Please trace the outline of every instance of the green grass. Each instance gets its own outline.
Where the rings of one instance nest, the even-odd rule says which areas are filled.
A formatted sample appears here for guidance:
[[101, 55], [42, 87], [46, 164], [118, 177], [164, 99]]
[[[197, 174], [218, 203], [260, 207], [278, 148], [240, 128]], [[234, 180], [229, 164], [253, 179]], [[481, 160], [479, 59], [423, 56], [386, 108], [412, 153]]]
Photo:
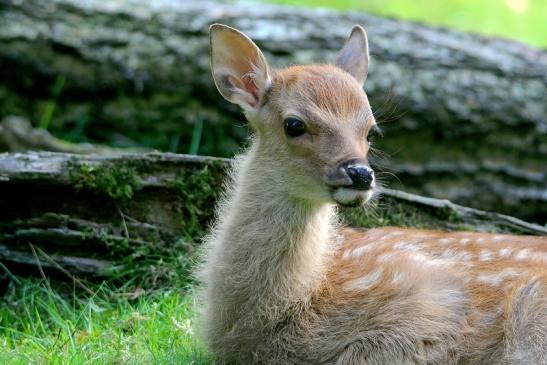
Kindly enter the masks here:
[[448, 26], [457, 29], [510, 38], [522, 41], [529, 44], [541, 47], [547, 47], [547, 33], [545, 25], [547, 17], [547, 0], [444, 0], [440, 1], [420, 0], [269, 0], [274, 2], [297, 5], [334, 8], [340, 10], [351, 10], [364, 11], [379, 15], [390, 16], [410, 20], [423, 22], [427, 24]]
[[192, 295], [174, 290], [163, 290], [146, 292], [141, 289], [124, 290], [129, 288], [112, 288], [105, 285], [94, 284], [90, 286], [95, 295], [78, 292], [66, 283], [49, 283], [42, 279], [24, 279], [13, 277], [0, 303], [0, 364], [192, 364], [197, 365], [211, 363], [194, 334], [194, 315], [195, 303]]

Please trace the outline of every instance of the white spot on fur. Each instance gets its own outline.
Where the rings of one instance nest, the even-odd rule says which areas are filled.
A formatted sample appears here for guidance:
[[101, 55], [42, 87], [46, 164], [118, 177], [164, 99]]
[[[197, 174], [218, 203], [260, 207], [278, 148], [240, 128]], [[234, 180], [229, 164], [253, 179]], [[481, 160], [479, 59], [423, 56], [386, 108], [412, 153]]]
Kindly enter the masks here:
[[515, 259], [519, 260], [523, 260], [527, 259], [530, 255], [530, 250], [526, 249], [522, 249], [515, 255]]
[[344, 259], [355, 258], [361, 257], [367, 253], [373, 250], [374, 246], [371, 244], [363, 246], [354, 249], [346, 251], [343, 256]]
[[409, 258], [415, 261], [420, 263], [425, 266], [436, 267], [441, 267], [446, 266], [451, 264], [452, 263], [446, 260], [436, 259], [435, 259], [418, 252], [416, 253], [412, 253], [408, 255]]
[[395, 249], [403, 251], [416, 252], [420, 251], [421, 249], [420, 247], [415, 245], [415, 244], [408, 242], [402, 241], [397, 243], [392, 247]]
[[428, 260], [427, 256], [424, 255], [420, 253], [412, 253], [414, 254], [409, 254], [409, 256], [408, 257], [416, 261], [421, 262], [427, 262]]
[[452, 239], [450, 238], [443, 238], [438, 241], [441, 244], [445, 245], [450, 243], [451, 241], [452, 243]]
[[378, 257], [377, 261], [381, 263], [384, 263], [392, 259], [395, 255], [395, 253], [393, 252], [388, 252], [383, 254]]
[[470, 262], [472, 258], [472, 256], [470, 252], [449, 249], [449, 250], [444, 251], [441, 255], [442, 258], [447, 259], [453, 260], [461, 262]]
[[481, 274], [476, 277], [478, 281], [489, 285], [496, 286], [502, 283], [505, 279], [510, 278], [517, 276], [521, 274], [521, 272], [511, 268], [509, 268], [500, 272], [492, 274]]
[[471, 240], [468, 238], [461, 238], [459, 242], [464, 245], [468, 244]]
[[492, 237], [492, 240], [498, 242], [503, 241], [505, 237], [500, 235], [496, 235]]
[[485, 241], [484, 237], [479, 237], [476, 241], [477, 243], [481, 243]]
[[490, 261], [492, 258], [492, 253], [490, 250], [484, 249], [480, 252], [480, 256], [479, 256], [481, 261]]
[[376, 282], [377, 283], [381, 276], [381, 271], [374, 271], [363, 277], [358, 279], [353, 280], [349, 282], [345, 285], [346, 290], [366, 290], [373, 286]]
[[503, 257], [508, 257], [510, 256], [512, 252], [512, 248], [502, 248], [500, 251], [500, 256]]
[[382, 237], [382, 239], [386, 240], [389, 239], [402, 235], [403, 235], [403, 232], [401, 231], [395, 231], [391, 232]]
[[374, 229], [366, 232], [365, 239], [364, 241], [367, 242], [372, 242], [383, 239], [385, 237], [384, 232], [383, 230], [379, 229]]
[[401, 284], [406, 276], [404, 272], [395, 272], [392, 279], [392, 283], [396, 285]]

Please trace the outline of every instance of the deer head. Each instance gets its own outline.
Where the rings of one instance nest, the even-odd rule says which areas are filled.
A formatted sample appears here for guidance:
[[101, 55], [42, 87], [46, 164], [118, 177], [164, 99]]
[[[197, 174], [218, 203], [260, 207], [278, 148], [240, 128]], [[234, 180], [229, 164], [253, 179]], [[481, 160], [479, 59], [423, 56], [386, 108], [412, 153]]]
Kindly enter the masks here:
[[364, 29], [356, 24], [334, 64], [326, 64], [295, 66], [275, 71], [270, 68], [263, 53], [246, 35], [226, 25], [214, 24], [210, 29], [212, 73], [216, 86], [223, 97], [242, 108], [255, 134], [254, 145], [257, 157], [271, 178], [270, 185], [281, 189], [291, 197], [302, 200], [321, 203], [334, 201], [343, 205], [356, 205], [367, 201], [373, 194], [376, 185], [373, 171], [369, 166], [367, 155], [370, 147], [368, 136], [377, 126], [363, 87], [368, 71], [368, 41]]

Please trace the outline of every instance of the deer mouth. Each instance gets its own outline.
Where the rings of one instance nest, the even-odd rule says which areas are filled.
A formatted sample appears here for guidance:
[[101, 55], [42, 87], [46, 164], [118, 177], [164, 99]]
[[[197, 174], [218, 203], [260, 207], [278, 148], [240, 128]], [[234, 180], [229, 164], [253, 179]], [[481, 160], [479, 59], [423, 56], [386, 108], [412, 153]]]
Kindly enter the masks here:
[[334, 189], [332, 193], [332, 197], [335, 202], [343, 206], [355, 207], [365, 203], [373, 196], [373, 189], [369, 189], [365, 190], [355, 189], [347, 187], [339, 187]]

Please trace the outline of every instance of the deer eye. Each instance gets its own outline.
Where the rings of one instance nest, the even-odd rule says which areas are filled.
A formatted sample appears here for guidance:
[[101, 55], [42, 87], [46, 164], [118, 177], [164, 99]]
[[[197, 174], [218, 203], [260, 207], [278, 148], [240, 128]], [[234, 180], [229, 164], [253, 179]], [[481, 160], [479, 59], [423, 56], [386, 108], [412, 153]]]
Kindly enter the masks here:
[[381, 132], [379, 128], [380, 127], [374, 126], [369, 131], [366, 138], [369, 143], [371, 143], [377, 135], [381, 135]]
[[287, 136], [292, 137], [297, 137], [302, 135], [307, 132], [306, 131], [306, 127], [304, 123], [300, 120], [295, 118], [288, 118], [284, 120], [284, 130]]

